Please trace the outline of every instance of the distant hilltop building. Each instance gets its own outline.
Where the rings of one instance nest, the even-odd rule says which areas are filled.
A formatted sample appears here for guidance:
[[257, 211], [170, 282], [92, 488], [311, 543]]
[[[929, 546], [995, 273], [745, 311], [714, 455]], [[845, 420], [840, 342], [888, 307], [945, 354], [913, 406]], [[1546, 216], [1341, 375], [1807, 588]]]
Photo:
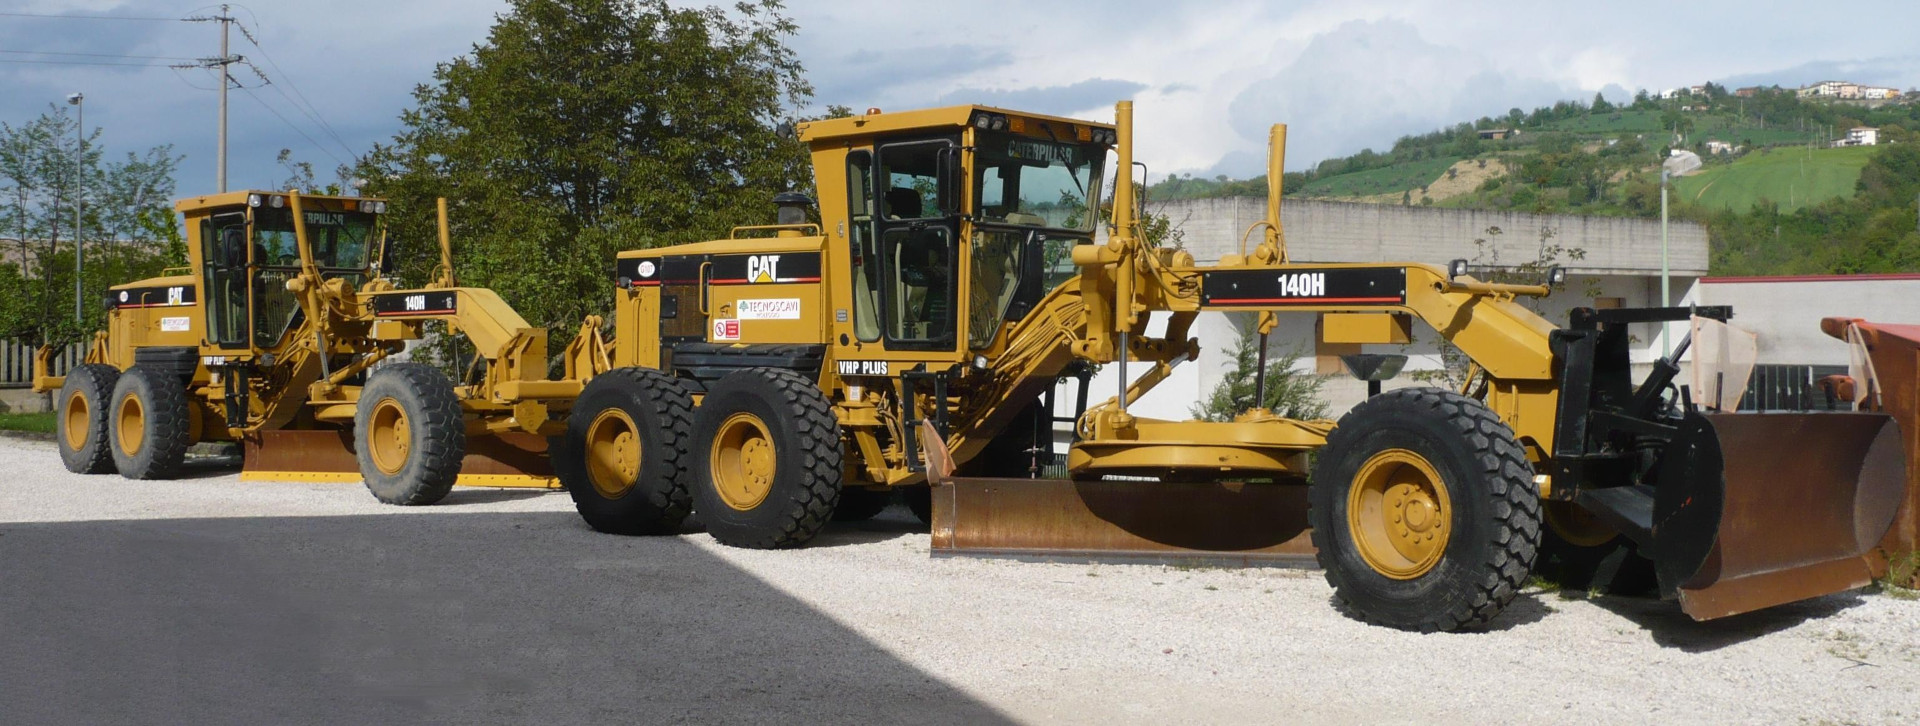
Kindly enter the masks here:
[[1885, 100], [1898, 98], [1902, 92], [1896, 88], [1867, 86], [1845, 81], [1823, 81], [1799, 88], [1796, 95], [1801, 98], [1826, 98], [1844, 100]]
[[1846, 136], [1832, 142], [1832, 146], [1836, 147], [1859, 146], [1872, 146], [1877, 144], [1877, 127], [1856, 127], [1848, 130]]

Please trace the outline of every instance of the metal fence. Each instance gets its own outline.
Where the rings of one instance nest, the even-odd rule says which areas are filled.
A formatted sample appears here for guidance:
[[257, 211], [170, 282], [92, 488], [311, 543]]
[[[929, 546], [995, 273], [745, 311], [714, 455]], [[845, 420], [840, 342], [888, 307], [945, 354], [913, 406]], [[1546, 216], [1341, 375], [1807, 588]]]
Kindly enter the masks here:
[[1760, 364], [1755, 367], [1739, 406], [1740, 411], [1800, 411], [1851, 410], [1851, 402], [1843, 400], [1831, 401], [1816, 383], [1820, 378], [1830, 375], [1843, 375], [1848, 372], [1846, 366]]
[[[0, 388], [22, 388], [31, 386], [36, 346], [17, 340], [0, 341]], [[50, 375], [61, 376], [85, 359], [86, 343], [74, 343], [52, 360]]]

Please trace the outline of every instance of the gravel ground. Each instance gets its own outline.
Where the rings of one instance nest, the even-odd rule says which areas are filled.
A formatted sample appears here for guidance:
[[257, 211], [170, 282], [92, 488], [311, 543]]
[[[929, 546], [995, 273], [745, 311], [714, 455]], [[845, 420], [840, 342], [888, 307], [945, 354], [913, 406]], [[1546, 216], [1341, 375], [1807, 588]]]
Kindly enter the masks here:
[[587, 531], [564, 494], [461, 488], [439, 507], [382, 507], [356, 485], [238, 482], [230, 469], [204, 465], [179, 482], [138, 482], [67, 474], [48, 443], [0, 439], [12, 475], [0, 482], [0, 720], [8, 723], [723, 722], [1183, 722], [1646, 723], [1891, 723], [1920, 721], [1920, 602], [1882, 595], [1844, 594], [1702, 625], [1660, 602], [1527, 592], [1485, 633], [1417, 635], [1366, 626], [1338, 612], [1319, 573], [1294, 570], [1228, 570], [929, 558], [927, 538], [901, 510], [860, 526], [834, 528], [804, 551], [765, 552], [725, 549], [698, 532], [670, 538], [616, 538]]

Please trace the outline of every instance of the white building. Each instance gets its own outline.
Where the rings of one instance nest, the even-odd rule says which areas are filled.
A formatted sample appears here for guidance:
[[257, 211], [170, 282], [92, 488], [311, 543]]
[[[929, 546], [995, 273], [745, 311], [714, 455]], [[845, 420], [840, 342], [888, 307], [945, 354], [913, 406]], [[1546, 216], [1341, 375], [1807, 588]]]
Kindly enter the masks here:
[[1877, 127], [1857, 127], [1848, 130], [1846, 136], [1834, 142], [1833, 146], [1872, 146], [1877, 144]]

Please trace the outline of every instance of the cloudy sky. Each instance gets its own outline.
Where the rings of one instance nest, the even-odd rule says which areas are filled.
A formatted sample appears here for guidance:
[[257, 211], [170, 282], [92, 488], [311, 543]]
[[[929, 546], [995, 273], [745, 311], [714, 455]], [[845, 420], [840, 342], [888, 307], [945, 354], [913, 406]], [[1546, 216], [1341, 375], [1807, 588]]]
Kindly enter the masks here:
[[[974, 102], [1108, 120], [1115, 99], [1136, 99], [1140, 156], [1155, 173], [1259, 174], [1267, 124], [1290, 123], [1290, 169], [1459, 121], [1605, 92], [1618, 100], [1638, 88], [1658, 89], [1707, 81], [1793, 85], [1831, 78], [1907, 88], [1920, 85], [1920, 55], [1907, 31], [1920, 26], [1920, 3], [1898, 0], [1830, 4], [1745, 1], [1558, 3], [1363, 0], [1242, 2], [974, 0], [965, 4], [880, 0], [792, 0], [787, 10], [801, 27], [792, 43], [808, 69], [817, 103], [895, 109]], [[258, 43], [235, 35], [233, 52], [249, 57], [274, 83], [266, 86], [245, 66], [235, 72], [250, 89], [231, 93], [230, 188], [272, 185], [287, 176], [273, 161], [282, 147], [325, 171], [393, 134], [414, 84], [430, 79], [433, 66], [479, 43], [504, 2], [496, 0], [250, 0], [234, 9]], [[86, 93], [86, 122], [116, 154], [170, 142], [185, 157], [178, 188], [193, 193], [212, 189], [216, 109], [213, 74], [166, 66], [218, 53], [218, 24], [169, 20], [218, 10], [195, 1], [0, 0], [0, 121], [19, 125], [76, 91]], [[37, 15], [115, 16], [126, 19], [63, 19]]]

